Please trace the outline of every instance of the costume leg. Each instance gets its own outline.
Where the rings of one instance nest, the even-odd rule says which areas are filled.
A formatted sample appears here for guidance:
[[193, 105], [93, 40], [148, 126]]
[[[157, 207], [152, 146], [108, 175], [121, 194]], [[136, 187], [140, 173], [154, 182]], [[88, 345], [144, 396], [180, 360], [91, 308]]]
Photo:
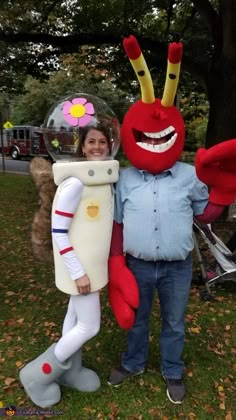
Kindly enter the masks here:
[[71, 361], [61, 364], [55, 357], [54, 353], [55, 343], [44, 352], [44, 353], [34, 360], [29, 363], [20, 370], [20, 380], [27, 394], [34, 404], [35, 404], [42, 408], [51, 406], [59, 402], [61, 398], [60, 388], [57, 382], [58, 379], [63, 373], [71, 368]]
[[74, 309], [72, 300], [70, 297], [69, 301], [66, 315], [64, 319], [62, 330], [62, 336], [63, 336], [67, 333], [74, 327], [75, 327], [77, 321], [76, 312]]
[[72, 368], [60, 377], [58, 382], [62, 385], [66, 385], [83, 392], [92, 392], [97, 390], [100, 386], [100, 380], [97, 374], [93, 371], [82, 366], [82, 345], [95, 335], [96, 335], [100, 327], [100, 301], [99, 292], [95, 292], [86, 296], [82, 295], [76, 296], [71, 296], [69, 303], [68, 309], [63, 326], [63, 336], [56, 345], [55, 354], [59, 360], [63, 360], [69, 356], [72, 362]]
[[163, 375], [167, 378], [174, 379], [180, 379], [182, 376], [184, 367], [184, 363], [182, 360], [182, 354], [184, 346], [185, 330], [185, 313], [191, 285], [192, 273], [192, 264], [191, 253], [185, 261], [174, 261], [170, 262], [166, 261], [162, 261], [158, 263], [158, 284], [157, 284], [160, 302], [162, 325], [160, 341], [160, 347], [162, 366], [161, 366]]
[[148, 356], [149, 332], [149, 319], [152, 307], [154, 297], [156, 282], [156, 275], [155, 270], [156, 264], [152, 262], [149, 262], [127, 255], [127, 265], [134, 275], [138, 284], [140, 296], [140, 304], [137, 310], [134, 326], [132, 328], [128, 333], [128, 351], [123, 354], [122, 361], [122, 366], [130, 372], [137, 372], [143, 370]]

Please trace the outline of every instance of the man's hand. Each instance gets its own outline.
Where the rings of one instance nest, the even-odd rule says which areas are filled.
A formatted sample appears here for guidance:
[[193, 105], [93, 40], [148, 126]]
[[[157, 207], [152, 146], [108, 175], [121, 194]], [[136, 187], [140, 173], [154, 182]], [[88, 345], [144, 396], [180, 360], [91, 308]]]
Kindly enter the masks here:
[[86, 274], [81, 277], [75, 280], [75, 282], [77, 289], [80, 294], [82, 294], [86, 295], [90, 293], [91, 289], [90, 281], [88, 276]]

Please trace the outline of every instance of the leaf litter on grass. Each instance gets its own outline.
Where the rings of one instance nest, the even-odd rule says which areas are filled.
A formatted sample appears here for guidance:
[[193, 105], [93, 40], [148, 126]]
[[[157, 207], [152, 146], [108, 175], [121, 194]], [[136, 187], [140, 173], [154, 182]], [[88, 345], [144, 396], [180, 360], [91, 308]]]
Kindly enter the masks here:
[[[150, 327], [150, 352], [146, 372], [142, 377], [131, 379], [119, 389], [115, 390], [106, 384], [111, 368], [120, 363], [120, 356], [126, 345], [126, 333], [118, 328], [108, 303], [106, 290], [101, 291], [102, 315], [102, 326], [99, 335], [86, 344], [84, 350], [84, 358], [87, 365], [97, 371], [101, 377], [103, 387], [95, 394], [82, 394], [67, 388], [63, 388], [63, 397], [58, 407], [66, 414], [62, 418], [75, 419], [135, 419], [152, 420], [197, 419], [232, 420], [235, 412], [235, 375], [236, 371], [235, 354], [235, 288], [228, 286], [214, 288], [214, 302], [205, 302], [201, 300], [200, 294], [202, 286], [193, 286], [186, 316], [186, 342], [184, 356], [187, 367], [185, 376], [187, 391], [186, 399], [181, 407], [174, 407], [166, 398], [165, 387], [159, 372], [160, 356], [159, 351], [160, 317], [158, 298], [155, 299]], [[4, 405], [10, 403], [23, 407], [32, 406], [19, 383], [18, 376], [19, 369], [28, 361], [40, 354], [45, 348], [60, 337], [62, 324], [66, 309], [68, 298], [56, 289], [54, 282], [54, 270], [51, 265], [39, 263], [33, 255], [30, 240], [31, 222], [38, 205], [38, 197], [33, 184], [28, 177], [15, 177], [7, 180], [7, 190], [1, 186], [1, 203], [0, 214], [2, 225], [0, 249], [1, 267], [1, 305], [0, 309], [1, 327], [0, 350], [0, 400]], [[14, 182], [13, 194], [8, 191]]]

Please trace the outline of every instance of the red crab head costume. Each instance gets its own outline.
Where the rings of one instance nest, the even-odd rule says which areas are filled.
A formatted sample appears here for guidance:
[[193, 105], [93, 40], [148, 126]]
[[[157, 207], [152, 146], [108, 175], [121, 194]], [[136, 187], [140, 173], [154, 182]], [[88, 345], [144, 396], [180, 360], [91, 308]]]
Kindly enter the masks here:
[[[182, 43], [170, 43], [168, 51], [168, 61], [165, 86], [162, 99], [155, 98], [151, 76], [139, 45], [135, 37], [131, 34], [128, 38], [124, 38], [123, 45], [139, 81], [141, 89], [141, 100], [132, 105], [125, 115], [121, 131], [122, 145], [124, 152], [130, 161], [136, 168], [148, 171], [155, 175], [172, 167], [180, 157], [184, 146], [185, 133], [184, 122], [178, 109], [173, 105], [178, 85], [183, 47]], [[227, 206], [235, 200], [236, 170], [236, 138], [219, 143], [207, 150], [202, 148], [197, 151], [195, 165], [198, 178], [210, 187], [209, 202]]]
[[122, 127], [122, 145], [124, 152], [130, 161], [136, 168], [146, 170], [154, 174], [159, 173], [173, 166], [175, 162], [179, 159], [183, 150], [185, 133], [184, 122], [180, 113], [177, 108], [173, 105], [178, 84], [183, 47], [182, 43], [170, 43], [168, 53], [168, 62], [166, 80], [163, 96], [161, 100], [155, 98], [151, 76], [144, 58], [138, 43], [135, 37], [132, 35], [124, 39], [123, 45], [138, 78], [141, 88], [142, 98], [129, 109], [125, 116]]

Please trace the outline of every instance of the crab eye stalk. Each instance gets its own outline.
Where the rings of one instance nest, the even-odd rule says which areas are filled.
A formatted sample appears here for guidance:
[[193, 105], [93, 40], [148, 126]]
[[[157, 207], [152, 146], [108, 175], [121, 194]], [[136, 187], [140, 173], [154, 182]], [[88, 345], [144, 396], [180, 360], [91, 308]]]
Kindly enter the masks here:
[[180, 43], [173, 43], [169, 44], [168, 55], [168, 62], [167, 69], [166, 78], [163, 96], [161, 102], [164, 107], [170, 107], [174, 104], [174, 100], [178, 86], [179, 78], [181, 63], [183, 48], [183, 44], [179, 42]]
[[153, 85], [152, 78], [141, 50], [139, 45], [136, 39], [132, 34], [128, 38], [124, 38], [123, 43], [124, 48], [129, 59], [135, 72], [140, 84], [142, 101], [147, 104], [155, 102], [155, 98]]

